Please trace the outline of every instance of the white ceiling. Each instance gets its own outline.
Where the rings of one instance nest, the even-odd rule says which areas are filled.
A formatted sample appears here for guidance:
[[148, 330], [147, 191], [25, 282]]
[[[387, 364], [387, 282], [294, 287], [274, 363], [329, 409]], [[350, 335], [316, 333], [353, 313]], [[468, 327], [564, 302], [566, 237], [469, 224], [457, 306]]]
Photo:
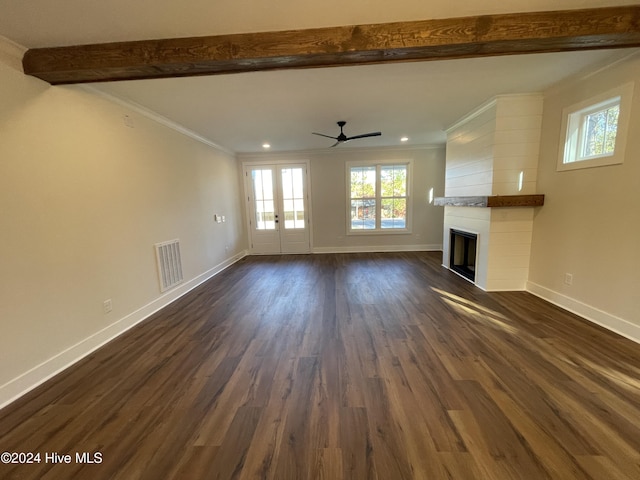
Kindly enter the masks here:
[[268, 142], [274, 150], [302, 150], [326, 148], [334, 144], [332, 140], [310, 134], [315, 131], [336, 137], [340, 131], [336, 121], [347, 120], [345, 131], [347, 136], [382, 130], [382, 136], [352, 141], [335, 148], [392, 146], [399, 145], [401, 136], [408, 136], [412, 146], [445, 142], [445, 129], [463, 116], [495, 95], [504, 94], [539, 92], [562, 79], [628, 51], [610, 51], [565, 53], [349, 67], [262, 72], [215, 76], [121, 82], [95, 85], [100, 90], [143, 106], [234, 152], [262, 152], [262, 144]]
[[[353, 135], [382, 130], [383, 136], [349, 142], [336, 148], [394, 146], [406, 135], [413, 146], [444, 142], [444, 130], [459, 118], [495, 95], [542, 91], [567, 77], [591, 70], [630, 53], [624, 50], [499, 57], [411, 63], [263, 72], [174, 79], [146, 80], [92, 85], [97, 89], [155, 112], [234, 152], [261, 152], [264, 141], [270, 143], [273, 151], [323, 149], [333, 144], [332, 140], [312, 135], [313, 131], [333, 135], [338, 135], [337, 120], [346, 120], [345, 134]], [[463, 16], [479, 14], [610, 6], [608, 0], [513, 0], [507, 3], [487, 0], [469, 0], [465, 2], [410, 0], [395, 2], [372, 0], [305, 2], [298, 0], [280, 0], [275, 4], [261, 0], [236, 0], [229, 2], [202, 0], [101, 0], [68, 0], [64, 2], [0, 0], [0, 35], [26, 47], [37, 47], [170, 37], [206, 35]], [[637, 3], [616, 1], [617, 5]]]
[[63, 0], [0, 0], [0, 34], [27, 48], [161, 38], [213, 35], [374, 23], [459, 17], [490, 14], [604, 7], [637, 4], [637, 0], [467, 0], [462, 1], [440, 0], [404, 0], [391, 2], [387, 0], [271, 0]]

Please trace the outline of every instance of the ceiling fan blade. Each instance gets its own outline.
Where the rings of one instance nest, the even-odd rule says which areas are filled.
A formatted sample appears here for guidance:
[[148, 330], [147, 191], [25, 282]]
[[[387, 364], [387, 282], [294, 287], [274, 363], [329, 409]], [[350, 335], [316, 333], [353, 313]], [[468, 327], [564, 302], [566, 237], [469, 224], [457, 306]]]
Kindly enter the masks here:
[[337, 137], [334, 137], [319, 133], [313, 132], [312, 133], [312, 134], [325, 137], [327, 138], [331, 138], [332, 139], [337, 140]]
[[352, 136], [347, 138], [347, 140], [351, 140], [356, 139], [370, 137], [376, 136], [380, 136], [381, 134], [381, 132], [373, 132], [369, 133]]
[[340, 128], [340, 134], [336, 137], [334, 137], [320, 133], [312, 132], [312, 134], [332, 139], [336, 141], [330, 148], [337, 146], [341, 143], [345, 143], [351, 140], [356, 139], [378, 136], [380, 136], [382, 132], [372, 132], [364, 134], [356, 135], [351, 137], [347, 137], [343, 132], [343, 128], [347, 122], [344, 121], [336, 122]]

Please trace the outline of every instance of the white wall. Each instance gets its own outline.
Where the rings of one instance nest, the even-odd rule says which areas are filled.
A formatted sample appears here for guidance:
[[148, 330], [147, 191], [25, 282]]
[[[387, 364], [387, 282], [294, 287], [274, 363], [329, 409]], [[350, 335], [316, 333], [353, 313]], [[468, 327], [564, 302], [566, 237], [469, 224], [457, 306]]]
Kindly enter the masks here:
[[[247, 252], [246, 238], [240, 200], [240, 185], [235, 158], [80, 87], [53, 87], [23, 74], [0, 58], [0, 406], [127, 328]], [[158, 286], [153, 243], [176, 238], [181, 240], [185, 285], [162, 296]], [[112, 299], [113, 312], [103, 314], [103, 300]], [[227, 223], [214, 223], [213, 214], [226, 215]], [[132, 125], [125, 125], [125, 114]]]
[[[640, 208], [640, 59], [637, 55], [626, 61], [580, 79], [575, 79], [545, 93], [543, 120], [538, 176], [538, 191], [545, 194], [545, 206], [536, 210], [532, 243], [532, 251], [528, 289], [533, 292], [617, 331], [640, 341]], [[556, 168], [559, 150], [562, 109], [629, 81], [635, 85], [625, 160], [622, 165], [558, 172]], [[564, 283], [565, 273], [573, 273], [573, 284], [569, 286]]]
[[[429, 190], [433, 187], [435, 196], [442, 196], [444, 189], [445, 146], [437, 147], [381, 149], [338, 148], [318, 151], [280, 154], [260, 154], [239, 156], [239, 161], [271, 160], [310, 161], [312, 224], [312, 251], [316, 253], [330, 252], [383, 251], [418, 250], [438, 250], [442, 248], [443, 209], [429, 203]], [[386, 161], [413, 160], [413, 181], [411, 187], [411, 193], [413, 214], [412, 233], [406, 234], [346, 235], [347, 221], [347, 210], [346, 161], [365, 161], [363, 160]]]

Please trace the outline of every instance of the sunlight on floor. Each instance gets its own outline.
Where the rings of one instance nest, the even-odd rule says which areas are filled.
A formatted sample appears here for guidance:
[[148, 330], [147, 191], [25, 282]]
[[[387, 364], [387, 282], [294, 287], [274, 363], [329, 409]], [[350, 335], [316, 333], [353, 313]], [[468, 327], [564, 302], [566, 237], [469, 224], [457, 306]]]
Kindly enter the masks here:
[[443, 301], [454, 308], [488, 324], [512, 334], [518, 333], [518, 329], [504, 322], [507, 318], [498, 312], [482, 306], [464, 298], [436, 288], [431, 287], [433, 291], [441, 295]]
[[585, 365], [604, 376], [608, 378], [619, 386], [636, 392], [640, 390], [640, 380], [618, 370], [611, 368], [607, 368], [599, 364], [597, 364], [583, 357], [580, 359]]

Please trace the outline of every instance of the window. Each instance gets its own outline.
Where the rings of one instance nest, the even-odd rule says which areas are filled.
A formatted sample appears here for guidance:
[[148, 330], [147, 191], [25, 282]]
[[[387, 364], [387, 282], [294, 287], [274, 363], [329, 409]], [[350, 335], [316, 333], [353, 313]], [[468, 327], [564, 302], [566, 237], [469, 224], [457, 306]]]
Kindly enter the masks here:
[[633, 90], [633, 84], [628, 84], [624, 86], [564, 109], [563, 114], [563, 127], [564, 138], [561, 144], [560, 154], [558, 164], [558, 170], [566, 170], [616, 164], [623, 163], [631, 97]]
[[612, 102], [605, 105], [603, 109], [590, 113], [584, 115], [582, 120], [584, 123], [581, 133], [582, 138], [579, 141], [579, 149], [578, 156], [579, 160], [584, 160], [614, 154], [618, 120], [620, 107], [620, 97], [615, 97]]
[[347, 167], [349, 191], [348, 214], [348, 232], [360, 234], [367, 233], [409, 233], [409, 215], [408, 217], [410, 162], [403, 163], [368, 164], [355, 164], [349, 163]]

